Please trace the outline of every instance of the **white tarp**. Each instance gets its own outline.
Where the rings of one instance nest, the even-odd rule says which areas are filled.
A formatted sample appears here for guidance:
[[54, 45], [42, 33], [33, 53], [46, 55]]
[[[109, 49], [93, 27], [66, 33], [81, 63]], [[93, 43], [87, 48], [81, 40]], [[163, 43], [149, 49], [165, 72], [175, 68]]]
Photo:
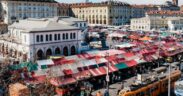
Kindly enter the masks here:
[[48, 60], [38, 60], [37, 63], [39, 66], [46, 65], [54, 65], [54, 62], [50, 59], [46, 59]]
[[118, 45], [115, 45], [116, 48], [127, 48], [135, 46], [134, 44], [126, 43]]

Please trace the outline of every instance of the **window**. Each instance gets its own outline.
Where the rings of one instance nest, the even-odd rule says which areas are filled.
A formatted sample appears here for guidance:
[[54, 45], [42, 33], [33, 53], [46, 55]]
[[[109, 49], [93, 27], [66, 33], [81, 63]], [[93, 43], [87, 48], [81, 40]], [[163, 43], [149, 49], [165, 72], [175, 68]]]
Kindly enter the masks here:
[[52, 34], [50, 34], [49, 37], [50, 41], [52, 41]]
[[77, 38], [76, 37], [76, 33], [73, 33], [73, 39]]
[[24, 35], [24, 40], [26, 43], [26, 35]]
[[39, 41], [43, 42], [43, 35], [41, 35], [41, 40]]
[[39, 35], [36, 36], [36, 41], [39, 42]]
[[54, 36], [55, 42], [57, 39], [57, 34], [55, 34]]
[[68, 33], [66, 33], [66, 39], [68, 39]]
[[46, 41], [48, 41], [48, 37], [49, 38], [47, 34], [46, 36]]
[[58, 34], [58, 40], [60, 40], [60, 34]]
[[84, 23], [84, 27], [86, 27], [86, 23]]
[[72, 33], [70, 33], [70, 39], [74, 38], [72, 37]]
[[65, 34], [64, 32], [62, 39], [63, 38], [64, 41], [65, 39]]
[[80, 23], [80, 27], [82, 27], [82, 23]]

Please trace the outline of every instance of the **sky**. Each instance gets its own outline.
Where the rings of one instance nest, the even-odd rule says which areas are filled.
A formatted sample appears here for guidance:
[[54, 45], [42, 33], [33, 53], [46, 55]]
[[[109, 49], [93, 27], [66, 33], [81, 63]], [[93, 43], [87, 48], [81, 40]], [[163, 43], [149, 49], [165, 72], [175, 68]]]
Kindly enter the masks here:
[[[126, 2], [132, 4], [164, 4], [165, 1], [168, 1], [166, 0], [118, 0], [121, 1]], [[56, 1], [68, 3], [73, 3], [80, 2], [84, 2], [87, 0], [56, 0]], [[106, 0], [90, 0], [88, 1], [97, 2], [104, 1]], [[183, 5], [183, 0], [179, 0], [179, 5]], [[171, 1], [171, 0], [167, 0], [169, 1]]]

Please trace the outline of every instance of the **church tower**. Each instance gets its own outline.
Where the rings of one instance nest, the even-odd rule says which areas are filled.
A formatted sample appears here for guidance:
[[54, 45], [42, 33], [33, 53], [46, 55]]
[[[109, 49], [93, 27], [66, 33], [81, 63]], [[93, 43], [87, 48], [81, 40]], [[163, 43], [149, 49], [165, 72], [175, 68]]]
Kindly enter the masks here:
[[177, 6], [178, 6], [178, 0], [173, 0], [173, 4]]

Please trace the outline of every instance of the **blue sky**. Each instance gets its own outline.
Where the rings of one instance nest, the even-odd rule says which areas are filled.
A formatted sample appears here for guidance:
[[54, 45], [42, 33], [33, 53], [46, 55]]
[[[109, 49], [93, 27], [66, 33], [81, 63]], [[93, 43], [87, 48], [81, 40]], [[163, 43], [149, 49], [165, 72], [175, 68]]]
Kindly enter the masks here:
[[[118, 0], [120, 1], [129, 2], [127, 3], [134, 4], [162, 4], [167, 0]], [[86, 0], [57, 0], [55, 1], [64, 2], [70, 3], [79, 2], [83, 2]], [[97, 2], [102, 1], [106, 1], [104, 0], [88, 0], [90, 1]], [[179, 5], [183, 5], [183, 0], [179, 0]], [[171, 0], [169, 0], [169, 1], [170, 1]]]

